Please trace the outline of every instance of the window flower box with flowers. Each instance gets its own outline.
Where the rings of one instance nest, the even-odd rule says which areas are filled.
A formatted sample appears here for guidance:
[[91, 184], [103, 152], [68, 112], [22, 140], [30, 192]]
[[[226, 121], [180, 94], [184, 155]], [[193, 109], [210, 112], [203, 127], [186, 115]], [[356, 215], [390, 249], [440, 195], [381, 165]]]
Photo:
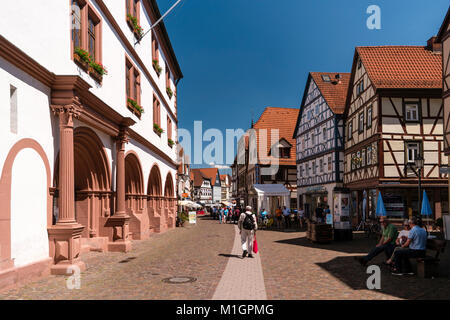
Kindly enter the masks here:
[[80, 68], [86, 71], [88, 70], [91, 60], [90, 56], [88, 52], [78, 47], [77, 46], [74, 50], [74, 56], [73, 54], [74, 61]]
[[91, 77], [99, 83], [101, 83], [104, 75], [107, 75], [108, 73], [107, 69], [100, 63], [93, 60], [88, 52], [78, 47], [74, 49], [74, 62], [81, 68], [85, 71], [89, 73]]
[[144, 34], [144, 32], [143, 28], [139, 25], [138, 20], [138, 19], [130, 14], [127, 14], [127, 22], [131, 29], [132, 29], [135, 36], [139, 41], [143, 36]]
[[157, 123], [154, 123], [153, 129], [154, 127], [154, 132], [160, 136], [162, 135], [160, 134], [164, 133], [164, 131]]
[[172, 139], [168, 139], [168, 144], [172, 149], [173, 145], [175, 145], [175, 143]]
[[155, 59], [153, 60], [152, 61], [153, 67], [156, 72], [158, 75], [159, 76], [161, 74], [162, 70], [161, 66], [159, 65], [159, 61]]
[[127, 106], [134, 114], [140, 118], [142, 113], [144, 113], [144, 109], [134, 100], [130, 98], [128, 98], [127, 101]]
[[168, 88], [167, 86], [166, 91], [168, 95], [169, 99], [171, 99], [173, 95], [173, 92], [169, 86]]
[[101, 83], [103, 78], [103, 75], [107, 75], [108, 73], [105, 67], [100, 63], [95, 62], [91, 62], [89, 68], [89, 73], [97, 82]]

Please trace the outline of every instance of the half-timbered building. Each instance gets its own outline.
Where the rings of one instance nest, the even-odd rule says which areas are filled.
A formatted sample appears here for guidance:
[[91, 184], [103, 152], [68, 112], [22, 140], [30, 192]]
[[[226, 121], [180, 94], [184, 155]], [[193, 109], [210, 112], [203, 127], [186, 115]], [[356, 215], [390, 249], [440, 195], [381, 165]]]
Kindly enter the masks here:
[[449, 8], [446, 15], [443, 23], [441, 27], [437, 36], [437, 42], [441, 44], [442, 52], [442, 80], [443, 90], [442, 94], [444, 107], [444, 151], [445, 155], [450, 156], [450, 8]]
[[[395, 218], [404, 218], [418, 213], [418, 171], [421, 176], [422, 186], [427, 192], [435, 217], [439, 217], [443, 212], [448, 212], [447, 183], [447, 176], [439, 170], [441, 165], [447, 163], [447, 159], [443, 152], [443, 107], [441, 95], [442, 82], [441, 75], [441, 53], [433, 38], [428, 41], [428, 46], [389, 46], [357, 47], [355, 51], [345, 112], [346, 124], [344, 175], [344, 182], [351, 192], [351, 207], [354, 225], [364, 216], [375, 216], [377, 195], [381, 191], [388, 217]], [[417, 156], [425, 158], [423, 170], [417, 170], [414, 165]]]
[[345, 103], [350, 75], [349, 73], [327, 73], [311, 72], [308, 77], [294, 135], [296, 142], [297, 183], [298, 189], [298, 206], [304, 208], [306, 215], [312, 213], [318, 205], [328, 205], [333, 214], [333, 201], [335, 193], [342, 191], [343, 183], [344, 133], [343, 129], [344, 125], [343, 115], [345, 108]]
[[274, 211], [276, 207], [285, 205], [295, 210], [297, 206], [297, 188], [295, 158], [295, 139], [292, 138], [296, 120], [298, 116], [298, 109], [292, 108], [267, 107], [263, 112], [258, 120], [252, 126], [241, 138], [238, 143], [238, 149], [236, 169], [238, 176], [238, 193], [241, 203], [248, 204], [256, 208], [258, 207], [258, 202], [256, 194], [252, 191], [254, 184], [278, 184], [284, 186], [290, 193], [288, 203], [280, 197], [277, 201], [271, 201], [272, 208], [265, 208]]

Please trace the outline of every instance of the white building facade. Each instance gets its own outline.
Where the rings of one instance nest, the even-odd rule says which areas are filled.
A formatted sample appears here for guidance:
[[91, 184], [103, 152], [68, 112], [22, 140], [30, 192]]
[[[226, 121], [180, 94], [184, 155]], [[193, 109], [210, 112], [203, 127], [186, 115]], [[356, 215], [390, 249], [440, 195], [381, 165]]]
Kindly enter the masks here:
[[3, 4], [0, 22], [0, 129], [2, 138], [0, 152], [0, 285], [15, 283], [29, 275], [40, 275], [45, 273], [66, 274], [69, 266], [85, 267], [79, 256], [84, 251], [130, 251], [132, 239], [147, 239], [151, 233], [162, 232], [175, 226], [176, 209], [176, 171], [177, 109], [176, 86], [182, 75], [164, 25], [160, 24], [137, 44], [142, 32], [147, 30], [161, 16], [155, 0], [112, 0], [44, 1], [35, 9], [29, 1], [19, 0]]

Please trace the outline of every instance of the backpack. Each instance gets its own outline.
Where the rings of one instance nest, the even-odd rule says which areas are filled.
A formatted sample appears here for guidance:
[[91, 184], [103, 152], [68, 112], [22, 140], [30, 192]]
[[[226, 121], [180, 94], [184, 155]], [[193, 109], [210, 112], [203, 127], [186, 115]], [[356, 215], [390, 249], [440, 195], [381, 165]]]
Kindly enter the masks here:
[[245, 217], [243, 223], [243, 228], [246, 230], [252, 230], [256, 227], [255, 226], [253, 218], [253, 214], [249, 214], [245, 213], [246, 216]]

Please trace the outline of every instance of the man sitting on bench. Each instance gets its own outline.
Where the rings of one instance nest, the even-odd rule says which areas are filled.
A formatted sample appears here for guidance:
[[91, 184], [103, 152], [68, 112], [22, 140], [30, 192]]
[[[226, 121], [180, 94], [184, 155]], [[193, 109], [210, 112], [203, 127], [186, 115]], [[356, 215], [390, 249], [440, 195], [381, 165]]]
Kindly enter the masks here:
[[408, 236], [408, 240], [400, 248], [395, 251], [393, 259], [394, 263], [394, 268], [392, 274], [397, 275], [413, 274], [409, 258], [416, 258], [425, 257], [426, 252], [427, 236], [427, 232], [423, 228], [419, 227], [417, 217], [413, 217], [410, 221], [410, 225], [411, 229]]
[[376, 246], [376, 247], [371, 250], [366, 256], [362, 257], [355, 257], [360, 263], [361, 265], [366, 266], [370, 260], [371, 260], [375, 257], [382, 252], [385, 252], [387, 259], [391, 256], [394, 250], [398, 232], [395, 226], [389, 222], [387, 218], [382, 216], [380, 218], [380, 222], [383, 227], [383, 231], [380, 240]]

